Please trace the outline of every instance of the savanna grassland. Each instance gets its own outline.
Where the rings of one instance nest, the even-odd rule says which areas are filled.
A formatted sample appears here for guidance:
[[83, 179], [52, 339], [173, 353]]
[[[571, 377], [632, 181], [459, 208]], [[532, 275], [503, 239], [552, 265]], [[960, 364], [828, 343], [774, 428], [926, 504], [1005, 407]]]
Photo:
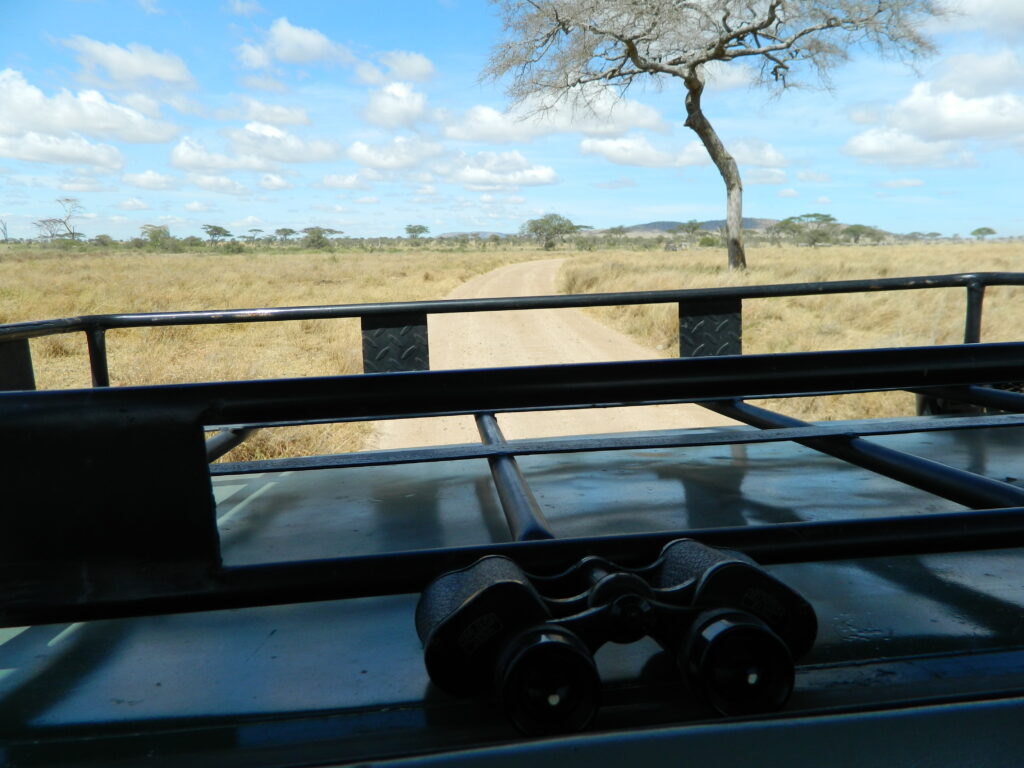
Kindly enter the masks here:
[[[338, 304], [440, 298], [469, 278], [514, 261], [565, 256], [559, 289], [567, 293], [668, 289], [1024, 269], [1024, 243], [966, 243], [958, 244], [812, 248], [770, 247], [748, 249], [749, 268], [745, 273], [727, 272], [720, 248], [670, 252], [651, 250], [544, 251], [525, 247], [480, 250], [312, 251], [255, 248], [244, 253], [204, 252], [174, 254], [7, 248], [0, 251], [0, 323], [102, 313]], [[359, 321], [344, 319], [120, 330], [107, 334], [111, 379], [114, 386], [199, 381], [348, 374], [361, 372]], [[964, 291], [957, 289], [747, 301], [744, 305], [744, 351], [752, 353], [951, 343], [962, 339]], [[234, 460], [353, 450], [364, 444], [368, 426], [345, 424], [262, 430], [228, 456]], [[88, 357], [82, 333], [34, 339], [31, 343], [39, 388], [89, 387]], [[898, 393], [879, 394], [773, 402], [771, 406], [802, 418], [835, 419], [912, 414], [912, 396]], [[669, 351], [677, 345], [674, 306], [593, 309], [599, 318], [651, 347]], [[986, 295], [983, 341], [1016, 340], [1024, 336], [1018, 308], [1022, 289], [993, 288]]]
[[[890, 246], [796, 247], [767, 247], [747, 249], [749, 268], [744, 272], [723, 271], [720, 250], [610, 252], [579, 255], [568, 261], [561, 273], [561, 290], [567, 293], [647, 290], [792, 283], [988, 271], [1024, 271], [1024, 243], [965, 242]], [[743, 307], [743, 349], [746, 354], [960, 343], [963, 339], [965, 296], [964, 289], [936, 289], [862, 294], [747, 300]], [[913, 395], [893, 392], [829, 397], [764, 401], [760, 404], [800, 418], [816, 420], [885, 417], [913, 414]], [[590, 309], [603, 321], [656, 349], [671, 350], [678, 344], [674, 305], [645, 305]], [[981, 341], [1014, 341], [1024, 339], [1024, 319], [1019, 310], [1024, 288], [997, 287], [986, 290]]]
[[[356, 251], [336, 252], [266, 249], [243, 253], [205, 252], [183, 254], [12, 249], [0, 252], [0, 323], [94, 314], [321, 305], [441, 298], [468, 278], [511, 262], [538, 257], [537, 251]], [[113, 386], [348, 374], [362, 372], [359, 320], [341, 319], [114, 330], [106, 335], [111, 381]], [[338, 424], [261, 430], [229, 455], [233, 461], [359, 449], [366, 435], [367, 424]], [[31, 345], [38, 388], [90, 387], [88, 355], [83, 333], [33, 338]]]

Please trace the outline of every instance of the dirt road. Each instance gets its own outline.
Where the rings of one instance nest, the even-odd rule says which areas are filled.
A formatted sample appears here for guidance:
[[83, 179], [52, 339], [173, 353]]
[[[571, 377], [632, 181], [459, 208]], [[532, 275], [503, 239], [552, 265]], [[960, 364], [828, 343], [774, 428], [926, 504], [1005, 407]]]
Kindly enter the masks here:
[[[619, 361], [667, 357], [665, 353], [646, 348], [577, 310], [561, 309], [439, 315], [429, 318], [430, 359], [433, 370], [498, 366]], [[510, 439], [519, 438], [710, 426], [735, 423], [698, 406], [684, 404], [656, 406], [506, 414], [497, 416], [503, 432]], [[556, 279], [562, 260], [554, 259], [512, 264], [471, 279], [453, 291], [447, 298], [478, 298], [557, 294]], [[368, 449], [382, 449], [480, 441], [472, 416], [429, 419], [411, 419], [379, 423]]]

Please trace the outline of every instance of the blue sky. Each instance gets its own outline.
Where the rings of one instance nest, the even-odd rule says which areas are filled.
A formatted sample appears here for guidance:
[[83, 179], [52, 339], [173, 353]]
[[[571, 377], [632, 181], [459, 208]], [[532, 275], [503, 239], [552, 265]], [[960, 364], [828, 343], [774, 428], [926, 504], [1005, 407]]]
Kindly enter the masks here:
[[[514, 232], [527, 219], [553, 211], [598, 228], [660, 220], [724, 218], [723, 183], [683, 121], [683, 89], [671, 81], [659, 89], [636, 90], [598, 116], [556, 113], [543, 125], [510, 114], [502, 83], [479, 83], [478, 76], [502, 30], [492, 6], [482, 0], [342, 0], [314, 3], [297, 0], [6, 0], [0, 35], [0, 211], [12, 237], [35, 236], [32, 221], [59, 213], [56, 197], [78, 197], [86, 209], [81, 231], [130, 238], [145, 224], [167, 225], [175, 236], [200, 234], [202, 224], [217, 224], [241, 235], [252, 229], [330, 227], [354, 236], [400, 235], [409, 223], [426, 224], [432, 233], [476, 230]], [[931, 29], [941, 54], [911, 70], [899, 63], [861, 54], [833, 73], [832, 90], [794, 89], [777, 98], [749, 86], [737, 65], [720, 72], [704, 97], [705, 111], [741, 164], [745, 185], [745, 216], [774, 218], [817, 212], [898, 232], [918, 231], [965, 235], [978, 226], [991, 226], [1001, 235], [1024, 235], [1024, 219], [1017, 188], [1024, 163], [1024, 3], [1019, 0], [956, 0], [959, 12]]]

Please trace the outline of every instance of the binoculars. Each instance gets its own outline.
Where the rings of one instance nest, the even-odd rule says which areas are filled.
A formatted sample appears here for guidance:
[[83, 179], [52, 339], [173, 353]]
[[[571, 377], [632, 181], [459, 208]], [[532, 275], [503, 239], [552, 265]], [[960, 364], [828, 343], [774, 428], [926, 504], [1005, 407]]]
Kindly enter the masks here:
[[468, 567], [442, 574], [424, 589], [416, 609], [416, 628], [424, 649], [425, 666], [433, 683], [453, 695], [481, 695], [496, 690], [507, 716], [520, 731], [533, 735], [563, 733], [585, 729], [600, 707], [601, 685], [593, 654], [606, 642], [630, 643], [649, 636], [676, 659], [677, 667], [722, 715], [745, 715], [777, 710], [784, 705], [794, 685], [794, 664], [814, 643], [818, 623], [813, 608], [801, 595], [771, 575], [742, 553], [713, 548], [687, 538], [667, 543], [654, 563], [640, 568], [624, 568], [600, 557], [588, 556], [557, 575], [542, 576], [526, 573], [509, 557], [487, 555]]

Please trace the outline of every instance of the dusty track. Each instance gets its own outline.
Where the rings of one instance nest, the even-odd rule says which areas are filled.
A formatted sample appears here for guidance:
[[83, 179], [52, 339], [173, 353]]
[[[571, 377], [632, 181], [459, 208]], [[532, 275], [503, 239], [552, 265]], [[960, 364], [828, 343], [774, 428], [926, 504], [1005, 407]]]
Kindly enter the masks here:
[[[432, 370], [499, 366], [617, 361], [666, 357], [665, 353], [646, 348], [575, 309], [441, 315], [428, 319]], [[498, 415], [499, 423], [506, 437], [517, 438], [709, 426], [734, 423], [696, 405], [664, 405], [658, 406], [509, 414]], [[562, 259], [516, 263], [473, 278], [454, 290], [447, 299], [556, 294], [556, 278]], [[414, 419], [379, 423], [368, 449], [383, 449], [452, 443], [476, 442], [480, 439], [471, 416], [433, 419]]]

